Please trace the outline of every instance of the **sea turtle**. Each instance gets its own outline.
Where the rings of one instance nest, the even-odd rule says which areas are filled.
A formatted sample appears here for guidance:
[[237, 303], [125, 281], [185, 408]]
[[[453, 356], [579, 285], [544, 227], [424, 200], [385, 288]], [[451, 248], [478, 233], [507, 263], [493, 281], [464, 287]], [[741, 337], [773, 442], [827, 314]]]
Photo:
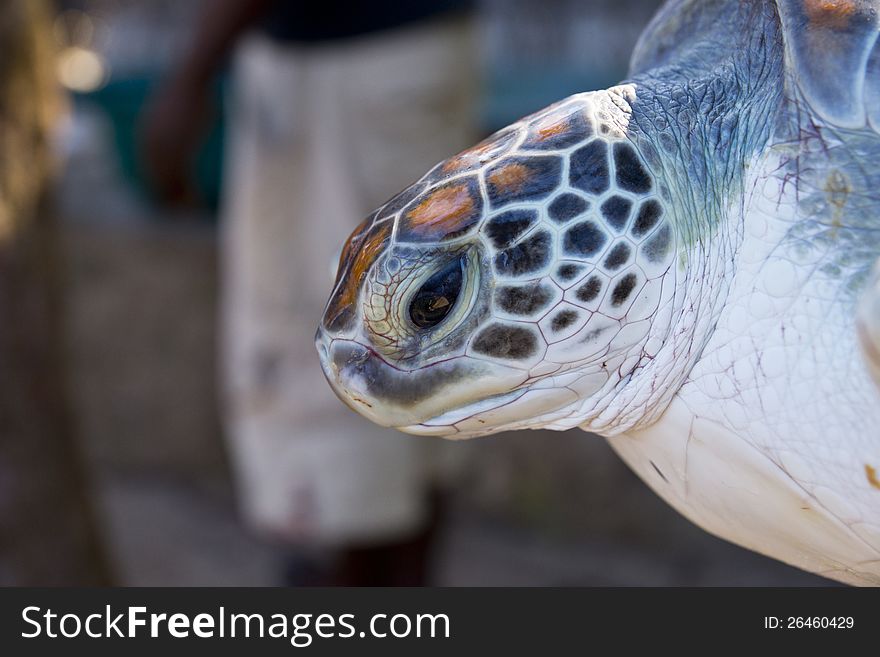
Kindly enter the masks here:
[[446, 160], [367, 218], [348, 240], [316, 341], [326, 376], [341, 399], [371, 420], [410, 433], [463, 438], [520, 428], [581, 429], [601, 434], [652, 489], [692, 521], [723, 538], [810, 571], [851, 583], [880, 585], [880, 391], [871, 380], [865, 354], [877, 347], [877, 310], [865, 311], [861, 341], [855, 317], [880, 248], [880, 0], [672, 0], [654, 17], [636, 46], [628, 80], [607, 90], [576, 94], [501, 130], [471, 149]]

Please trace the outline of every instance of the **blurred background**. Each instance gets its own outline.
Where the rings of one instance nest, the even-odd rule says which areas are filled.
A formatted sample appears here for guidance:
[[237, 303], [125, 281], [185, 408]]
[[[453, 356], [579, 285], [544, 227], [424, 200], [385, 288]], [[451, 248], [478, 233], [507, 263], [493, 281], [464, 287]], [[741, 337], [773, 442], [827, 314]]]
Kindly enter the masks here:
[[[230, 433], [221, 365], [224, 285], [229, 273], [220, 244], [230, 204], [231, 137], [236, 138], [234, 51], [256, 31], [282, 51], [277, 61], [315, 62], [345, 41], [356, 55], [363, 43], [378, 52], [408, 29], [430, 29], [430, 21], [467, 21], [475, 45], [467, 65], [434, 77], [472, 83], [457, 110], [414, 103], [403, 112], [440, 112], [443, 120], [465, 125], [471, 141], [571, 93], [608, 86], [625, 77], [630, 50], [659, 3], [654, 0], [492, 0], [438, 4], [436, 16], [400, 16], [343, 34], [321, 34], [321, 17], [291, 11], [266, 23], [267, 2], [241, 2], [225, 33], [204, 34], [221, 4], [190, 0], [8, 0], [0, 6], [0, 317], [0, 584], [241, 585], [295, 585], [315, 583], [423, 583], [435, 585], [816, 585], [825, 581], [713, 538], [668, 508], [619, 461], [602, 439], [579, 431], [518, 433], [461, 443], [431, 441], [426, 459], [444, 464], [442, 477], [413, 487], [425, 510], [399, 538], [329, 540], [256, 522], [239, 475], [243, 448]], [[191, 151], [163, 168], [168, 143], [189, 146], [189, 138], [162, 131], [160, 112], [181, 72], [201, 56], [203, 91]], [[373, 178], [370, 183], [384, 199], [409, 181]], [[464, 146], [438, 139], [424, 167]], [[285, 115], [283, 94], [266, 120], [298, 121], [297, 112]], [[361, 79], [365, 95], [393, 72], [377, 65], [374, 79]], [[331, 282], [323, 269], [308, 283], [328, 291]], [[382, 160], [383, 139], [373, 139], [369, 156]], [[390, 104], [407, 103], [406, 89], [396, 90]], [[406, 577], [396, 571], [410, 561], [417, 564]], [[305, 285], [304, 281], [278, 280], [277, 286]], [[415, 69], [399, 79], [424, 79]], [[328, 465], [323, 477], [343, 476]], [[166, 139], [164, 153], [149, 143]], [[284, 92], [297, 103], [295, 87]]]

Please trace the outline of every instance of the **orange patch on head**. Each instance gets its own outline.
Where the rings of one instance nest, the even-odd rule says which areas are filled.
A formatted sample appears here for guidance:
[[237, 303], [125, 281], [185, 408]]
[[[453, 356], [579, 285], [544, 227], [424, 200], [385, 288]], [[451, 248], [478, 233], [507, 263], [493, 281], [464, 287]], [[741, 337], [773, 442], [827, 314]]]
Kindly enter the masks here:
[[324, 324], [329, 328], [337, 319], [354, 306], [363, 280], [367, 272], [383, 251], [391, 234], [392, 223], [387, 221], [372, 228], [363, 236], [366, 221], [353, 234], [344, 247], [337, 275], [337, 281], [346, 276], [332, 298], [325, 313]]
[[464, 181], [437, 188], [429, 193], [402, 216], [399, 231], [399, 240], [406, 241], [438, 240], [455, 236], [474, 224], [478, 220], [481, 209], [473, 181]]
[[430, 226], [441, 225], [453, 228], [465, 217], [471, 213], [474, 207], [472, 198], [466, 185], [454, 185], [436, 190], [429, 195], [407, 214], [407, 219], [412, 226]]
[[564, 119], [553, 119], [553, 117], [547, 117], [547, 119], [541, 121], [536, 127], [536, 136], [538, 140], [543, 141], [559, 135], [565, 132], [568, 127], [568, 122]]
[[372, 215], [360, 223], [351, 234], [343, 246], [340, 256], [337, 268], [336, 280], [337, 284], [345, 269], [345, 265], [349, 262], [355, 244], [359, 242], [365, 232], [371, 225], [373, 220]]
[[472, 149], [461, 153], [446, 160], [441, 168], [444, 173], [453, 173], [459, 170], [465, 170], [477, 162], [478, 162], [478, 158], [475, 154]]
[[446, 161], [440, 169], [445, 173], [450, 173], [467, 170], [481, 165], [485, 156], [492, 157], [505, 149], [512, 141], [514, 136], [511, 132], [499, 136], [495, 136], [485, 139], [474, 146], [457, 154]]
[[531, 175], [530, 169], [523, 164], [514, 162], [493, 171], [488, 177], [488, 182], [497, 190], [502, 193], [516, 193], [522, 190], [528, 182]]
[[376, 260], [384, 248], [391, 231], [391, 222], [386, 222], [378, 229], [368, 234], [357, 250], [349, 274], [349, 281], [355, 281], [358, 285], [369, 268]]
[[810, 24], [815, 27], [837, 29], [846, 29], [860, 9], [854, 0], [804, 0], [804, 11]]
[[880, 479], [878, 479], [878, 475], [876, 469], [869, 465], [865, 463], [865, 470], [866, 474], [869, 484], [875, 488], [880, 489]]

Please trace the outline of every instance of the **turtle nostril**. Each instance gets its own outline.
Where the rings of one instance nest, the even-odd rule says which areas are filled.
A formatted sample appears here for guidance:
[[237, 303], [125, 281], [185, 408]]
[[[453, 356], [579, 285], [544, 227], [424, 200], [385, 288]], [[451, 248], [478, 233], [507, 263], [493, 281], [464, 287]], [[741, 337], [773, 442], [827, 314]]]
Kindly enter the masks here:
[[[343, 365], [348, 366], [358, 367], [367, 361], [370, 356], [370, 351], [362, 347], [350, 351]], [[334, 366], [336, 360], [334, 358]]]

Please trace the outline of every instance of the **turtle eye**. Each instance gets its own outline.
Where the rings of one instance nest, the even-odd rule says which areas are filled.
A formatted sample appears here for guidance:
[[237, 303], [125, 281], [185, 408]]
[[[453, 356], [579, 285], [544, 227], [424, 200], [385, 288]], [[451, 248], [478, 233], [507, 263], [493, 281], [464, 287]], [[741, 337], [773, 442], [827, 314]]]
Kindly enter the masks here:
[[466, 262], [465, 257], [460, 257], [449, 262], [429, 278], [425, 282], [414, 295], [410, 303], [409, 310], [410, 319], [415, 326], [422, 329], [433, 328], [442, 322], [448, 315], [455, 305], [461, 290]]

